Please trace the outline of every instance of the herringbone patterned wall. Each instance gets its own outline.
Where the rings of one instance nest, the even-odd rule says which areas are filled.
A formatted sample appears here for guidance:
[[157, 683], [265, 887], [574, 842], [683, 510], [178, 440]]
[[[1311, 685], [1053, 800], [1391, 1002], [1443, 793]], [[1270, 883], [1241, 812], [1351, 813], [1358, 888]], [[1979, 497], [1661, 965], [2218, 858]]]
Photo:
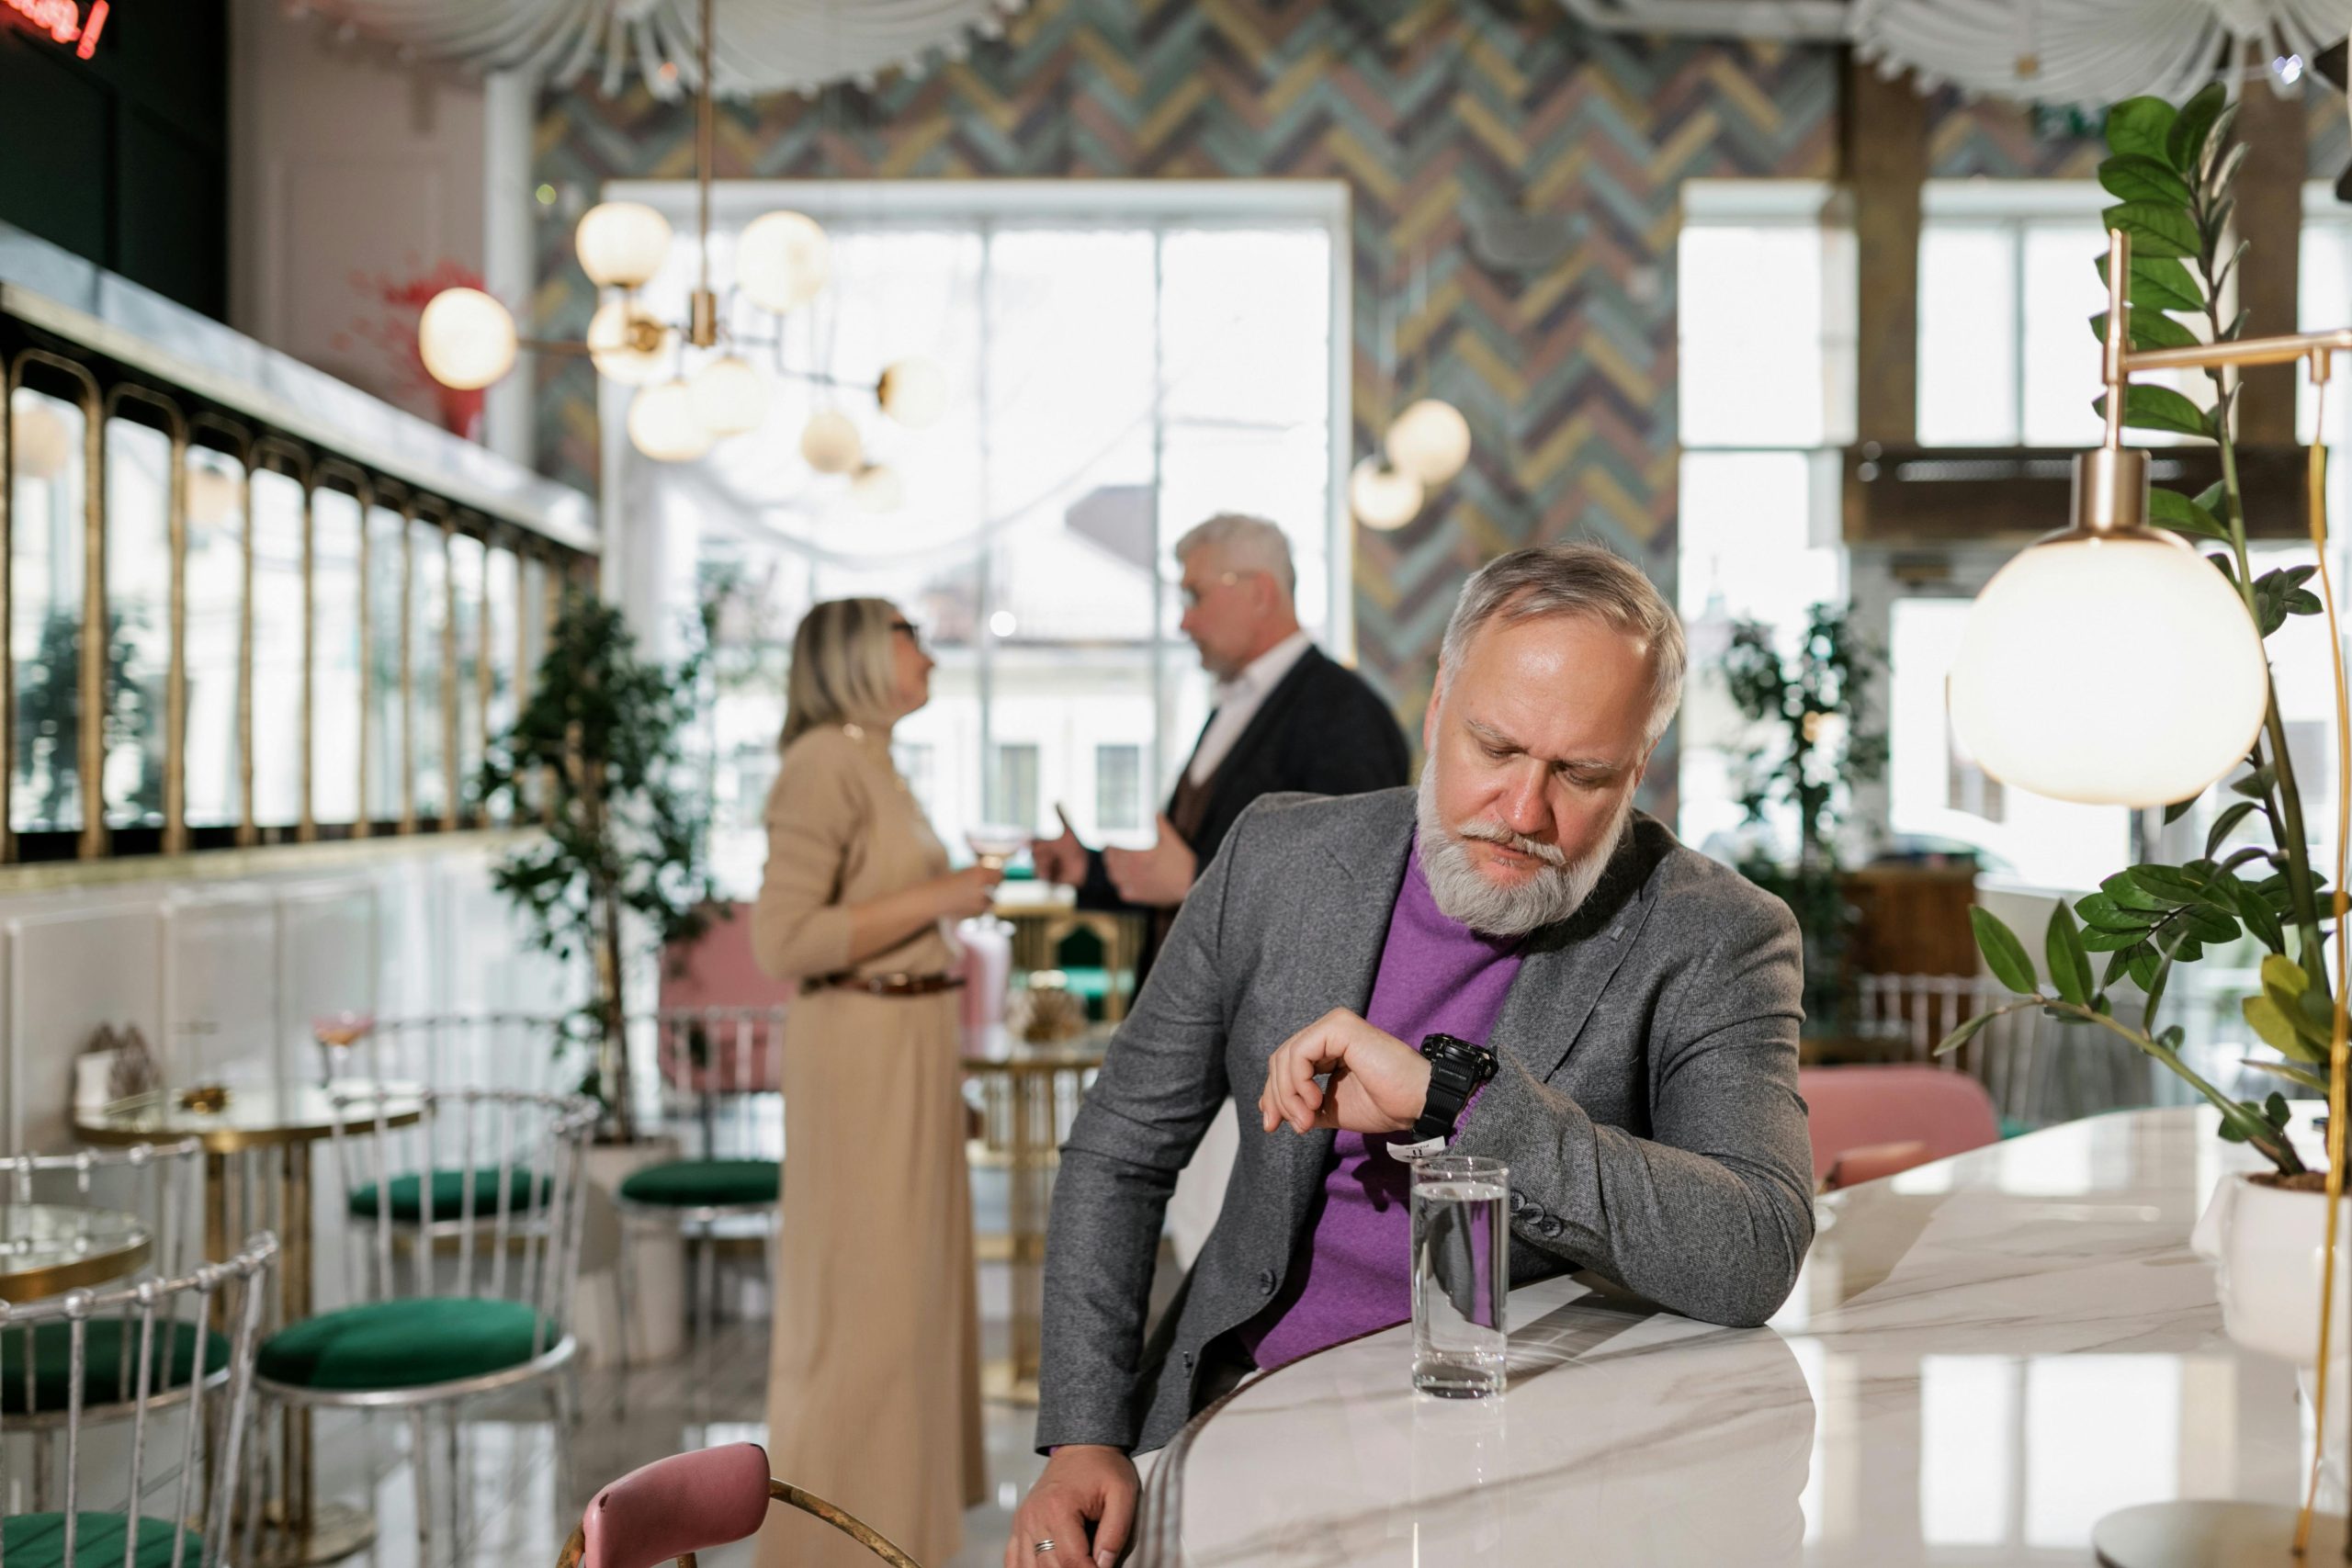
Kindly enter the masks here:
[[[1395, 402], [1377, 383], [1383, 321], [1394, 319], [1398, 358], [1422, 358], [1436, 389], [1464, 407], [1477, 436], [1475, 464], [1406, 531], [1357, 537], [1356, 606], [1362, 664], [1408, 716], [1419, 716], [1443, 616], [1464, 574], [1496, 552], [1526, 542], [1589, 533], [1637, 558], [1671, 592], [1676, 500], [1674, 247], [1679, 185], [1689, 176], [1825, 175], [1831, 171], [1838, 63], [1827, 51], [1600, 38], [1575, 28], [1554, 1], [1036, 0], [1000, 40], [918, 81], [886, 80], [876, 92], [766, 100], [723, 116], [718, 156], [721, 175], [955, 177], [1012, 175], [1341, 178], [1352, 190], [1358, 419]], [[538, 177], [591, 192], [605, 177], [691, 174], [690, 111], [636, 92], [616, 102], [579, 94], [549, 99], [539, 124]], [[1479, 209], [1576, 216], [1580, 238], [1554, 267], [1528, 275], [1484, 265], [1466, 238]], [[541, 447], [554, 471], [582, 483], [594, 472], [592, 384], [575, 364], [553, 371], [540, 396]], [[539, 326], [581, 332], [592, 303], [562, 223], [545, 224]], [[1407, 277], [1417, 259], [1426, 270], [1422, 307], [1407, 311]]]

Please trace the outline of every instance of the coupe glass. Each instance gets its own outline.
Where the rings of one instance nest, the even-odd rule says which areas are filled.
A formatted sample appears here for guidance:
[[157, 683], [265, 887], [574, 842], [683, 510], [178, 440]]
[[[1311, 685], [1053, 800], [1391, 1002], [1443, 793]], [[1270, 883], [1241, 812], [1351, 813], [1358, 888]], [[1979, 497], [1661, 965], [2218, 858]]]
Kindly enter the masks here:
[[1001, 872], [1011, 860], [1030, 847], [1035, 836], [1029, 829], [1013, 825], [983, 823], [967, 829], [965, 840], [980, 864], [993, 871]]

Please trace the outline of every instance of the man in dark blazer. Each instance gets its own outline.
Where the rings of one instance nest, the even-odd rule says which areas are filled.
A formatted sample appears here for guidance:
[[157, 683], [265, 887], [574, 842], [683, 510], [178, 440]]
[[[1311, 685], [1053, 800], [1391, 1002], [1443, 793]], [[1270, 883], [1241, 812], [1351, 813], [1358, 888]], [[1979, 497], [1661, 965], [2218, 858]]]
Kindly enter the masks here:
[[1223, 513], [1193, 527], [1175, 545], [1184, 611], [1180, 625], [1217, 682], [1216, 705], [1159, 821], [1159, 840], [1148, 851], [1089, 850], [1069, 830], [1033, 848], [1041, 879], [1076, 886], [1080, 908], [1136, 910], [1151, 917], [1136, 978], [1139, 989], [1193, 880], [1216, 855], [1235, 821], [1261, 795], [1294, 792], [1341, 796], [1397, 786], [1409, 781], [1409, 754], [1403, 733], [1387, 705], [1362, 677], [1319, 652], [1300, 627], [1294, 605], [1295, 571], [1286, 538], [1271, 521]]

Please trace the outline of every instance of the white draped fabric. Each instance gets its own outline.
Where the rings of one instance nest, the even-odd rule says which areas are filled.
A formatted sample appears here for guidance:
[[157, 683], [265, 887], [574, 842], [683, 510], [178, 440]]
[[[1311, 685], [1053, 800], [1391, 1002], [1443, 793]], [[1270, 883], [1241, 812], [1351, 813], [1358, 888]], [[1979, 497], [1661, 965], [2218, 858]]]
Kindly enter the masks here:
[[2352, 29], [2352, 5], [2346, 0], [1855, 0], [1851, 29], [1859, 51], [1889, 71], [1910, 66], [1927, 87], [1952, 85], [1966, 92], [2056, 105], [2102, 105], [2143, 93], [2180, 100], [2215, 78], [2233, 48], [2248, 39], [2259, 41], [2265, 54], [2311, 53]]
[[[699, 0], [294, 0], [293, 8], [429, 58], [454, 61], [481, 71], [519, 71], [545, 83], [562, 84], [595, 68], [607, 96], [619, 92], [633, 69], [660, 97], [699, 88]], [[1004, 14], [1019, 9], [1023, 0], [716, 0], [713, 73], [719, 95], [729, 96], [817, 89], [838, 80], [865, 81], [892, 67], [921, 67], [933, 49], [960, 58], [973, 36], [998, 37]]]

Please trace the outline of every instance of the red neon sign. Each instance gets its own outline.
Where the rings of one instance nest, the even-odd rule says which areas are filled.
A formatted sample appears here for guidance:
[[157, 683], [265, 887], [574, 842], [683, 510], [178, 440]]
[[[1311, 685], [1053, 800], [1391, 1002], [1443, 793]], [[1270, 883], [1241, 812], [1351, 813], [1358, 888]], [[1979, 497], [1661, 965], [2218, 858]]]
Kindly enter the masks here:
[[77, 44], [76, 54], [85, 61], [92, 58], [109, 13], [109, 0], [94, 0], [86, 18], [81, 14], [78, 0], [0, 0], [0, 5], [20, 16], [58, 44]]

